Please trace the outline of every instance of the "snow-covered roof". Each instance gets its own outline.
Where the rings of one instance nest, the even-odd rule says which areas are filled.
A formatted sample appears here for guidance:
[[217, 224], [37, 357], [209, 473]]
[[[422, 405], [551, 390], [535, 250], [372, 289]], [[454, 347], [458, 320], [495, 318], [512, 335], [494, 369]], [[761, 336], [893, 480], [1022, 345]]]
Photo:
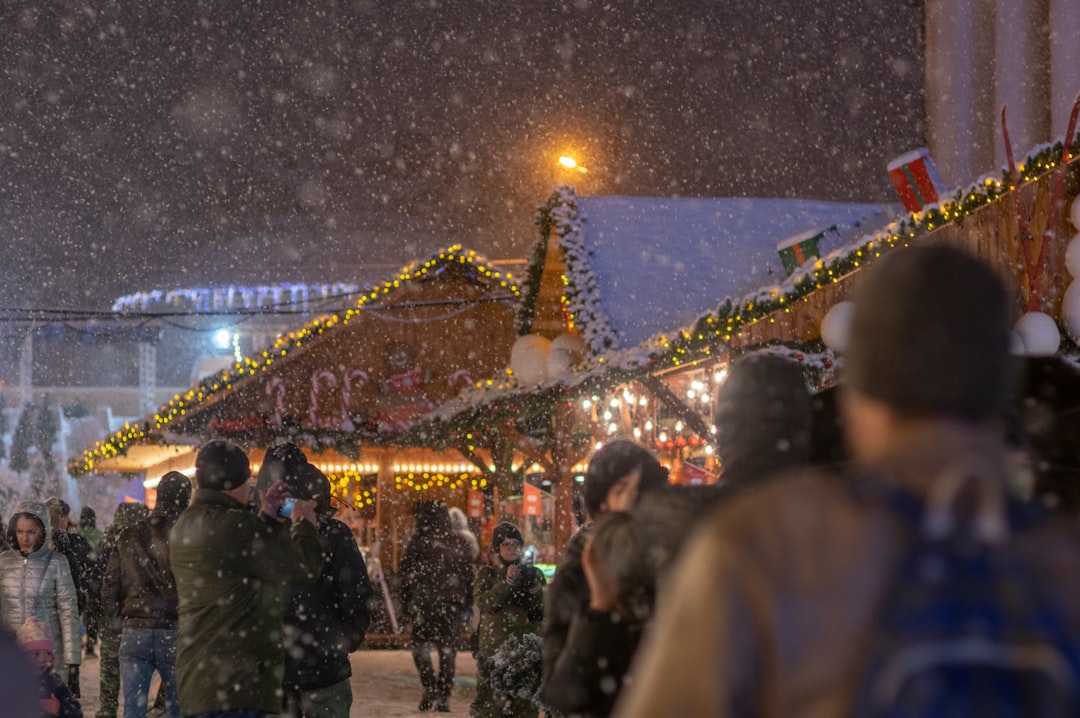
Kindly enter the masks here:
[[559, 188], [549, 206], [566, 256], [569, 306], [578, 318], [587, 343], [596, 352], [639, 345], [655, 336], [687, 327], [726, 298], [743, 296], [762, 286], [781, 284], [786, 276], [776, 245], [797, 234], [827, 230], [818, 247], [822, 256], [879, 227], [903, 212], [899, 205], [853, 204], [795, 199], [728, 198], [655, 198], [612, 196], [575, 196], [570, 188]]

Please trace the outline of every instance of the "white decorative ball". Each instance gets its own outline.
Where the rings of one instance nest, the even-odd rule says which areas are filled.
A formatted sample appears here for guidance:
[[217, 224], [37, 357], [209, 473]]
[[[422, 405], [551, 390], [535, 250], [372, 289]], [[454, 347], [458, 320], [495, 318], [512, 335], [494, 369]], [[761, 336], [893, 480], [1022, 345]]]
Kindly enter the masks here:
[[1014, 330], [1019, 334], [1023, 342], [1026, 354], [1030, 356], [1043, 356], [1052, 355], [1056, 353], [1060, 344], [1060, 332], [1056, 323], [1053, 318], [1042, 312], [1028, 312], [1020, 317], [1014, 326]]
[[572, 369], [586, 354], [586, 346], [583, 339], [578, 336], [565, 334], [559, 336], [552, 340], [547, 360], [547, 378], [553, 378], [569, 373]]
[[1026, 350], [1023, 339], [1019, 333], [1014, 330], [1010, 330], [1009, 349], [1010, 354], [1017, 356], [1022, 356], [1026, 354]]
[[570, 353], [564, 350], [557, 349], [553, 348], [549, 354], [547, 360], [547, 377], [552, 378], [558, 377], [571, 372], [576, 362]]
[[840, 353], [844, 352], [847, 347], [855, 304], [850, 301], [844, 301], [836, 304], [826, 313], [821, 323], [821, 338], [825, 345], [834, 351]]
[[1080, 343], [1080, 281], [1073, 281], [1069, 284], [1063, 297], [1061, 309], [1062, 322], [1066, 332], [1076, 342]]
[[1072, 201], [1070, 217], [1074, 228], [1080, 232], [1080, 194]]
[[579, 360], [585, 356], [587, 349], [585, 342], [580, 336], [572, 334], [562, 334], [551, 341], [551, 350], [554, 351], [558, 350], [567, 352], [577, 360]]
[[534, 385], [543, 382], [547, 377], [547, 359], [550, 351], [551, 341], [544, 337], [533, 334], [518, 337], [512, 348], [510, 359], [510, 368], [520, 385]]
[[1066, 267], [1071, 277], [1080, 277], [1080, 232], [1072, 237], [1066, 247], [1065, 259]]

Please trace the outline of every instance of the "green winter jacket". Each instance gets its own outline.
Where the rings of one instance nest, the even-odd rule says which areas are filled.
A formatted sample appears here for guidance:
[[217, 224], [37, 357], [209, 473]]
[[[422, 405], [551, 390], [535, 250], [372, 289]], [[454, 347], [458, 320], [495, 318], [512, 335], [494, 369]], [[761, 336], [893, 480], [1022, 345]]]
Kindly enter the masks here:
[[507, 568], [503, 566], [483, 566], [477, 572], [474, 587], [474, 598], [480, 610], [479, 633], [479, 653], [485, 657], [491, 657], [506, 640], [512, 636], [520, 637], [527, 633], [540, 633], [542, 619], [544, 575], [532, 566], [522, 569], [533, 572], [534, 577], [528, 588], [511, 587], [506, 581]]
[[170, 559], [179, 598], [179, 641], [176, 666], [182, 715], [228, 710], [250, 710], [276, 714], [282, 711], [283, 648], [282, 587], [286, 581], [313, 579], [322, 571], [321, 548], [315, 527], [305, 521], [292, 525], [253, 513], [247, 506], [218, 491], [198, 489], [189, 508], [178, 519], [170, 534]]

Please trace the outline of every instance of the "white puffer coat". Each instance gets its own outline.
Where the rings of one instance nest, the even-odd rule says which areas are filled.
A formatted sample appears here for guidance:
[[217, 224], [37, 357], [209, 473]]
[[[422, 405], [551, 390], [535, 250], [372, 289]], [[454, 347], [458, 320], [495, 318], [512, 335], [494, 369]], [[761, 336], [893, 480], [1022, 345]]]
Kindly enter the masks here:
[[46, 507], [42, 502], [24, 501], [17, 505], [12, 516], [22, 513], [30, 514], [40, 519], [44, 528], [45, 543], [28, 556], [23, 556], [14, 535], [14, 520], [9, 527], [9, 543], [15, 547], [0, 554], [0, 615], [5, 626], [14, 632], [31, 614], [47, 625], [54, 643], [54, 666], [58, 675], [66, 679], [66, 665], [81, 663], [79, 620], [76, 591], [67, 558], [51, 548], [51, 534]]

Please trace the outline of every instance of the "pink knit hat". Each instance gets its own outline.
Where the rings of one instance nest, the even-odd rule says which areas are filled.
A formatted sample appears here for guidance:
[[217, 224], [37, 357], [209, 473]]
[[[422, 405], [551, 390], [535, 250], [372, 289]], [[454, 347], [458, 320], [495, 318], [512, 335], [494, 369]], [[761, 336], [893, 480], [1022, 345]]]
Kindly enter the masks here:
[[24, 624], [18, 628], [16, 634], [18, 646], [25, 652], [44, 650], [52, 652], [54, 647], [47, 626], [33, 616], [27, 618]]

